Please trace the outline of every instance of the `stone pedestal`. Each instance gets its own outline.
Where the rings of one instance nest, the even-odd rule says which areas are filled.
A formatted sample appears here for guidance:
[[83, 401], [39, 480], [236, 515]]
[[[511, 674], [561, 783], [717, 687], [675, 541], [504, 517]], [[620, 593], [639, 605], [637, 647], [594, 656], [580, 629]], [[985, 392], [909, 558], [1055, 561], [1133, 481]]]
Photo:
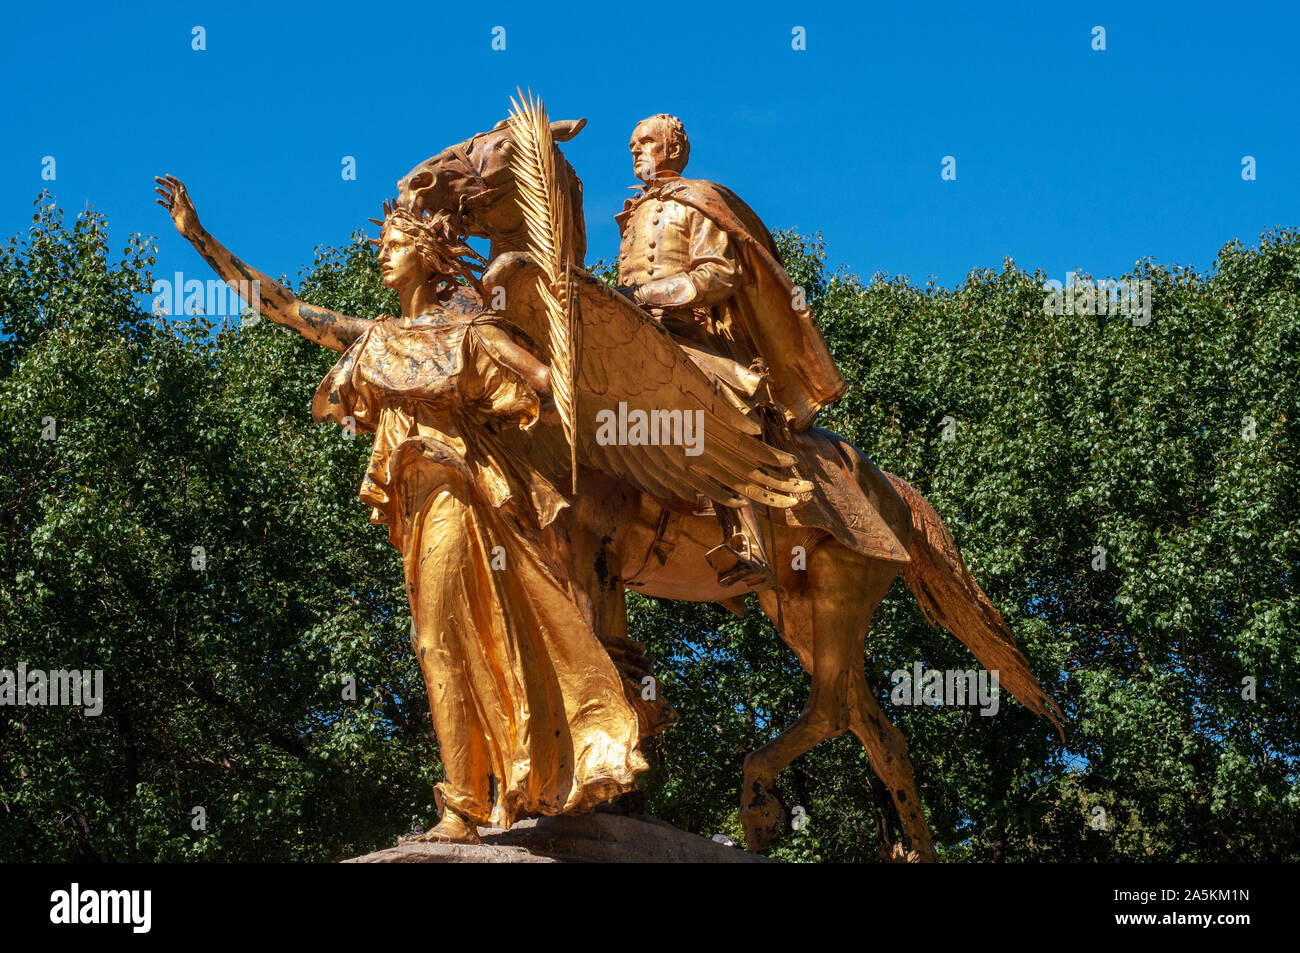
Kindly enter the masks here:
[[738, 847], [731, 847], [683, 831], [663, 821], [651, 817], [595, 814], [524, 819], [508, 831], [479, 827], [482, 845], [410, 843], [350, 859], [344, 863], [558, 863], [562, 862], [717, 863], [760, 863], [773, 861], [749, 853]]

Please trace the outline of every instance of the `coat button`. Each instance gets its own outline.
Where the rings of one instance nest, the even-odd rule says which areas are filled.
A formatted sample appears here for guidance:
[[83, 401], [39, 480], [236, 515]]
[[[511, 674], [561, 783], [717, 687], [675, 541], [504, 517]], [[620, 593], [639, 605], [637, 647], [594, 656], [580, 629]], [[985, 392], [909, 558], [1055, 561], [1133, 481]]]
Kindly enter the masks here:
[[652, 241], [650, 242], [649, 243], [649, 247], [652, 249], [656, 247], [656, 242]]

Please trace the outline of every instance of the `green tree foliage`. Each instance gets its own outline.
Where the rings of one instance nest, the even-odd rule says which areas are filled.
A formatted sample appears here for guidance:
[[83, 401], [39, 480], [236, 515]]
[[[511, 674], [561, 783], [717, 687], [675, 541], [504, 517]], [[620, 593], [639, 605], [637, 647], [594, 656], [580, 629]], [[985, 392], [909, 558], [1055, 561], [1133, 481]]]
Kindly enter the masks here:
[[[1152, 281], [1153, 319], [1136, 327], [1126, 316], [1045, 315], [1042, 273], [975, 271], [955, 290], [827, 270], [819, 239], [781, 235], [790, 274], [806, 291], [851, 391], [821, 419], [932, 500], [1037, 672], [1070, 717], [1066, 743], [1004, 695], [1000, 712], [889, 704], [890, 674], [897, 669], [974, 667], [958, 640], [928, 627], [900, 581], [875, 615], [866, 669], [886, 713], [903, 730], [945, 860], [1216, 860], [1300, 858], [1297, 700], [1300, 390], [1300, 233], [1288, 230], [1225, 246], [1209, 275], [1140, 261], [1132, 277]], [[105, 669], [104, 714], [93, 718], [71, 708], [0, 707], [0, 856], [10, 859], [334, 859], [390, 844], [395, 834], [434, 820], [431, 787], [441, 773], [410, 637], [398, 555], [355, 497], [370, 441], [310, 421], [309, 398], [335, 356], [266, 321], [147, 315], [153, 249], [135, 236], [114, 262], [103, 218], [86, 212], [70, 228], [43, 198], [29, 231], [0, 254], [0, 668]], [[808, 679], [761, 614], [632, 597], [632, 630], [649, 644], [681, 721], [660, 738], [646, 786], [651, 811], [689, 830], [741, 839], [736, 810], [742, 758], [796, 719]], [[845, 734], [803, 755], [779, 780], [785, 802], [803, 807], [811, 822], [770, 851], [790, 860], [873, 860], [892, 813], [856, 739]], [[354, 241], [322, 252], [297, 289], [302, 298], [361, 317], [397, 311], [367, 245]]]
[[[0, 262], [3, 346], [0, 350], [0, 658], [4, 667], [105, 670], [104, 714], [93, 718], [69, 708], [0, 708], [0, 855], [7, 858], [149, 860], [330, 859], [372, 847], [432, 813], [431, 783], [439, 777], [420, 675], [411, 653], [400, 566], [382, 529], [368, 523], [355, 495], [368, 450], [365, 440], [309, 423], [309, 396], [336, 356], [264, 322], [251, 328], [201, 317], [179, 321], [140, 313], [136, 296], [150, 292], [151, 250], [133, 236], [120, 263], [111, 263], [105, 222], [91, 213], [67, 229], [57, 208], [42, 206], [24, 244], [11, 243]], [[356, 244], [322, 255], [304, 292], [324, 303], [366, 314], [396, 308], [379, 283], [373, 254]], [[42, 440], [43, 419], [55, 422], [57, 440]], [[355, 679], [355, 701], [344, 699], [347, 678]]]

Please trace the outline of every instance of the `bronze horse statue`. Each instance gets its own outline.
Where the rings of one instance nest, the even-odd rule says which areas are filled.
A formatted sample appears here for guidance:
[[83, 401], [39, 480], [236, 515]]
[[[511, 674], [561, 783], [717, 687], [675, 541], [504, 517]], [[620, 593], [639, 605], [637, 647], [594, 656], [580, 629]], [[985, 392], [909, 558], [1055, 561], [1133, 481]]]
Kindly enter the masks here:
[[[1017, 700], [1061, 729], [1058, 710], [1030, 670], [1003, 619], [971, 574], [936, 510], [906, 481], [884, 472], [838, 435], [815, 428], [792, 435], [783, 450], [815, 489], [806, 503], [790, 506], [788, 501], [767, 507], [777, 587], [755, 592], [762, 608], [811, 677], [811, 693], [797, 722], [745, 759], [740, 814], [750, 850], [761, 849], [785, 829], [788, 817], [772, 791], [778, 773], [821, 740], [850, 731], [863, 743], [872, 768], [888, 788], [902, 824], [905, 846], [889, 845], [894, 859], [935, 860], [933, 841], [914, 780], [903, 734], [885, 716], [864, 676], [865, 637], [875, 610], [900, 572], [930, 622], [954, 634]], [[727, 504], [722, 495], [703, 505], [647, 463], [612, 459], [587, 434], [576, 494], [566, 523], [568, 569], [609, 652], [630, 680], [649, 672], [639, 646], [628, 639], [625, 594], [627, 589], [677, 601], [715, 601], [741, 614], [743, 597], [751, 590], [740, 584], [722, 588], [704, 555], [721, 541], [721, 530], [710, 505]], [[463, 233], [491, 240], [490, 263], [480, 283], [486, 300], [489, 290], [504, 289], [506, 306], [500, 312], [538, 342], [545, 339], [545, 320], [531, 293], [536, 274], [510, 163], [514, 146], [509, 120], [430, 157], [399, 181], [399, 202], [412, 210], [450, 213]], [[619, 321], [659, 325], [628, 300], [592, 277], [581, 273], [584, 336], [600, 329], [588, 311], [614, 314]], [[568, 461], [556, 426], [520, 437], [519, 452], [560, 485], [566, 484]], [[566, 252], [576, 270], [584, 265], [581, 182], [556, 147], [556, 186], [565, 190], [572, 210], [574, 238]], [[586, 120], [550, 124], [555, 142], [570, 141]], [[773, 504], [765, 490], [750, 496]]]

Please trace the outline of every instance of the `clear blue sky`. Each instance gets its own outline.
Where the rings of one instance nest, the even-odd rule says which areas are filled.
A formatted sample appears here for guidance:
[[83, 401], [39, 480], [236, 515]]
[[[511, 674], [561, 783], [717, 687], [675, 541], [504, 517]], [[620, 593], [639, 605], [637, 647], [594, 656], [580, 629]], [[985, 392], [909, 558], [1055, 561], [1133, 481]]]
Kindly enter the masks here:
[[[1061, 279], [1070, 268], [1118, 276], [1142, 256], [1207, 268], [1223, 243], [1236, 236], [1252, 244], [1266, 226], [1300, 223], [1300, 3], [918, 3], [914, 4], [690, 3], [492, 3], [28, 3], [8, 5], [0, 45], [4, 147], [0, 154], [0, 234], [6, 239], [29, 225], [32, 201], [46, 183], [69, 213], [90, 203], [109, 215], [115, 248], [134, 230], [160, 235], [159, 274], [210, 275], [153, 201], [152, 175], [168, 171], [187, 182], [205, 226], [238, 254], [268, 273], [296, 276], [318, 243], [337, 244], [378, 212], [400, 176], [422, 159], [504, 117], [516, 84], [543, 95], [553, 118], [585, 116], [590, 124], [565, 150], [585, 181], [590, 260], [617, 255], [615, 214], [633, 181], [626, 139], [638, 118], [664, 110], [681, 116], [693, 141], [689, 174], [733, 187], [773, 227], [824, 233], [831, 258], [866, 276], [881, 270], [954, 285], [973, 267], [999, 267], [1004, 254]], [[940, 180], [944, 155], [957, 158], [957, 181]], [[339, 176], [345, 154], [357, 157], [357, 181]], [[491, 51], [491, 29], [506, 27], [506, 52]], [[791, 50], [791, 29], [806, 27], [807, 51]], [[206, 28], [206, 52], [190, 49], [194, 25]], [[41, 181], [42, 157], [55, 157], [57, 180]], [[1241, 180], [1245, 155], [1257, 158], [1257, 181]], [[1096, 25], [1106, 28], [1106, 51], [1090, 49]]]

